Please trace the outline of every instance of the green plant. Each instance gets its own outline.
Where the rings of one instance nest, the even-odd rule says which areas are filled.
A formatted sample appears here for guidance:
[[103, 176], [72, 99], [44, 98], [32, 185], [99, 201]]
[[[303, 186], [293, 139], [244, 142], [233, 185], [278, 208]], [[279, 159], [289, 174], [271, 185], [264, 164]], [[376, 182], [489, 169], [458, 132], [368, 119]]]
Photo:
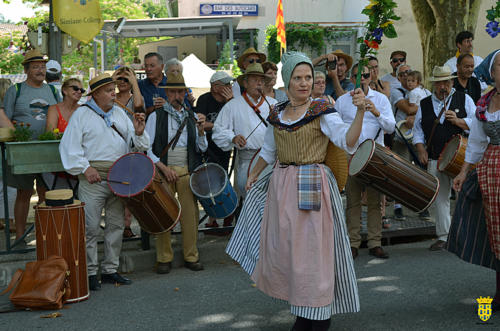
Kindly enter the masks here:
[[62, 139], [62, 135], [64, 135], [58, 130], [60, 129], [56, 128], [52, 131], [48, 131], [41, 134], [38, 138], [38, 140], [42, 141], [51, 140], [58, 140]]
[[13, 138], [14, 136], [14, 141], [18, 142], [22, 142], [31, 140], [33, 133], [33, 132], [30, 128], [30, 124], [28, 123], [22, 123], [24, 122], [17, 123], [16, 121], [12, 121], [14, 126], [16, 128], [12, 130]]
[[[235, 79], [236, 78], [242, 74], [241, 70], [238, 66], [235, 53], [233, 49], [233, 60], [231, 63], [231, 52], [230, 45], [229, 41], [227, 41], [224, 46], [219, 59], [219, 64], [217, 69], [226, 69], [228, 65], [232, 64], [232, 75]], [[233, 47], [237, 44], [233, 42]]]

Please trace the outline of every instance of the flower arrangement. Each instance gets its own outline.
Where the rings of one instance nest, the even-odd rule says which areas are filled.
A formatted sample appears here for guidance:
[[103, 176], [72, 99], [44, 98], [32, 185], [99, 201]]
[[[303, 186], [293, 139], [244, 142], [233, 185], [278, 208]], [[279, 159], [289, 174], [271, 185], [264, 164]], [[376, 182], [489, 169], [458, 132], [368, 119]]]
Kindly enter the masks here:
[[15, 129], [12, 130], [12, 134], [14, 141], [18, 142], [22, 142], [31, 140], [33, 133], [33, 132], [30, 128], [30, 124], [28, 123], [19, 122], [13, 121], [13, 126], [14, 124]]
[[51, 140], [60, 140], [62, 137], [63, 133], [60, 132], [58, 128], [56, 128], [52, 131], [48, 131], [41, 134], [38, 138], [38, 140], [42, 141]]
[[493, 38], [497, 36], [500, 32], [499, 22], [500, 18], [500, 0], [498, 1], [497, 2], [496, 7], [493, 7], [489, 10], [487, 10], [487, 15], [486, 17], [489, 22], [486, 25], [486, 32]]
[[360, 80], [362, 69], [368, 62], [367, 55], [376, 55], [380, 45], [382, 42], [382, 37], [384, 36], [388, 38], [396, 38], [397, 34], [393, 23], [401, 18], [394, 13], [394, 9], [398, 5], [392, 0], [370, 0], [370, 3], [362, 10], [362, 14], [367, 15], [369, 19], [365, 26], [367, 31], [365, 35], [357, 40], [360, 45], [360, 61], [356, 83], [357, 88], [360, 86]]

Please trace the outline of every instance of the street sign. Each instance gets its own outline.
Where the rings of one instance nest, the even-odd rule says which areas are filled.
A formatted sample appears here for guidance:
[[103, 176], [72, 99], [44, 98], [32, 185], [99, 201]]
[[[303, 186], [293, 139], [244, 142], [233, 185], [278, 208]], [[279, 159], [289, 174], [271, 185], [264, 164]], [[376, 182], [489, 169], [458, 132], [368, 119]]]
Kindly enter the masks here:
[[200, 4], [200, 16], [230, 15], [255, 16], [258, 16], [258, 4]]

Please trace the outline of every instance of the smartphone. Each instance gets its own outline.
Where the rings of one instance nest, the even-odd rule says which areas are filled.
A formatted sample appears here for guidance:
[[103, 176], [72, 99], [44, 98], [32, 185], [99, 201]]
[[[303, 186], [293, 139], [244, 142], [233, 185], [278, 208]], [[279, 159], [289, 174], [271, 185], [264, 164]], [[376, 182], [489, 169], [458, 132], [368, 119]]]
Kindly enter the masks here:
[[326, 66], [327, 70], [335, 70], [337, 65], [337, 61], [336, 59], [332, 61], [327, 61]]

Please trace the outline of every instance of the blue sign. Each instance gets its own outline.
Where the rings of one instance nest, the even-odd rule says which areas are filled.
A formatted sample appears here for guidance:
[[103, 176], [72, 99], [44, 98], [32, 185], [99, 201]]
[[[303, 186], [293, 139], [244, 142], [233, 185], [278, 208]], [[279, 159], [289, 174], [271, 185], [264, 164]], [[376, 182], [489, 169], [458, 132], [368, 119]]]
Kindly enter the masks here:
[[200, 16], [230, 15], [254, 16], [258, 16], [258, 4], [200, 4]]

